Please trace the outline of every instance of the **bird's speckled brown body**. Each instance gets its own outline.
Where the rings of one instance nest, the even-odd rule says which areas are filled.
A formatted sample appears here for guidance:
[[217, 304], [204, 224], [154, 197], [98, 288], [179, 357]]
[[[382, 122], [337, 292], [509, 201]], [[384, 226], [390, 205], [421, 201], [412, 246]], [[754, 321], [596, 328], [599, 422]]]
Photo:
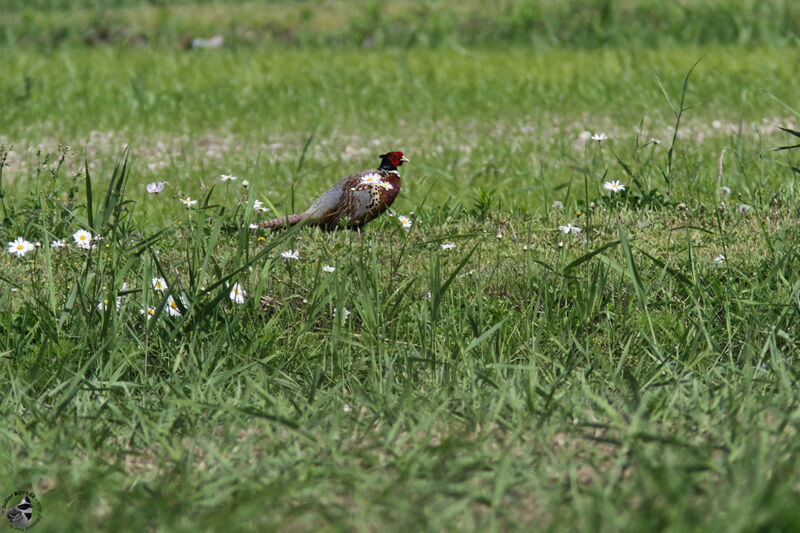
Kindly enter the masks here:
[[382, 164], [378, 169], [360, 171], [343, 178], [318, 197], [306, 211], [284, 217], [261, 222], [261, 228], [280, 228], [303, 222], [330, 230], [345, 227], [351, 229], [359, 228], [384, 212], [394, 201], [401, 188], [401, 179], [397, 167], [407, 161], [401, 152], [391, 152], [382, 156]]

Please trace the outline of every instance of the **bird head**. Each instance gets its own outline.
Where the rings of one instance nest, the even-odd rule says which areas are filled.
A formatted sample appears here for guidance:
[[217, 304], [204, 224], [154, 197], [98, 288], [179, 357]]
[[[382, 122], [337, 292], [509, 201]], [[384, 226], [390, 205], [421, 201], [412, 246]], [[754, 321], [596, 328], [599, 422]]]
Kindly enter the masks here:
[[389, 152], [385, 154], [380, 155], [381, 160], [381, 164], [378, 169], [391, 170], [395, 170], [405, 162], [410, 161], [404, 156], [402, 151], [395, 151], [393, 152]]

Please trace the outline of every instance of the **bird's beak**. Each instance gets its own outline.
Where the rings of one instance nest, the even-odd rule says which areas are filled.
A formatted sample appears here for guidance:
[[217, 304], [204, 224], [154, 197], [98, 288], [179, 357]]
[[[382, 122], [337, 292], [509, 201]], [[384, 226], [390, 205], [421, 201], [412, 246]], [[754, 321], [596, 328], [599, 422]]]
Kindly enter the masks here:
[[402, 156], [400, 160], [401, 162], [405, 162], [405, 163], [409, 162], [409, 159], [404, 156]]

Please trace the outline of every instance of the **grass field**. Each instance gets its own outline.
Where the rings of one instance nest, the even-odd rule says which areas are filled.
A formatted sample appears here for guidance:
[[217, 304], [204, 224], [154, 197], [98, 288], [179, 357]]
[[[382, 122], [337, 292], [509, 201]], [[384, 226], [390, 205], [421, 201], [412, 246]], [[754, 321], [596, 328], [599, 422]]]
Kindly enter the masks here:
[[[111, 2], [15, 2], [0, 18], [5, 71], [0, 81], [0, 239], [35, 243], [23, 256], [12, 245], [0, 254], [0, 466], [0, 498], [25, 489], [38, 496], [42, 530], [419, 531], [791, 531], [800, 519], [800, 361], [798, 357], [800, 193], [796, 150], [774, 150], [800, 141], [779, 127], [800, 130], [799, 7], [792, 2], [542, 2], [422, 2], [381, 4], [344, 1], [152, 5], [133, 0]], [[310, 199], [350, 172], [374, 166], [387, 150], [403, 150], [410, 160], [393, 213], [411, 218], [410, 229], [386, 214], [358, 234], [300, 227], [272, 234], [248, 228], [251, 222], [305, 209]], [[191, 38], [224, 35], [221, 48], [191, 49]], [[93, 246], [78, 247], [79, 230], [89, 231]], [[147, 183], [168, 181], [160, 194], [146, 192]], [[626, 190], [611, 192], [603, 184], [618, 179]]]

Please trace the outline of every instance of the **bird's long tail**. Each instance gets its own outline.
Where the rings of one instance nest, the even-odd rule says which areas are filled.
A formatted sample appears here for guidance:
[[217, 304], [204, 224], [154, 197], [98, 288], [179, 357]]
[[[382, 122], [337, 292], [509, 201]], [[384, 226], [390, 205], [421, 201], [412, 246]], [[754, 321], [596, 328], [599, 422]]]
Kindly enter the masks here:
[[307, 217], [309, 213], [299, 213], [281, 217], [259, 222], [261, 228], [272, 229], [279, 229], [296, 224]]

